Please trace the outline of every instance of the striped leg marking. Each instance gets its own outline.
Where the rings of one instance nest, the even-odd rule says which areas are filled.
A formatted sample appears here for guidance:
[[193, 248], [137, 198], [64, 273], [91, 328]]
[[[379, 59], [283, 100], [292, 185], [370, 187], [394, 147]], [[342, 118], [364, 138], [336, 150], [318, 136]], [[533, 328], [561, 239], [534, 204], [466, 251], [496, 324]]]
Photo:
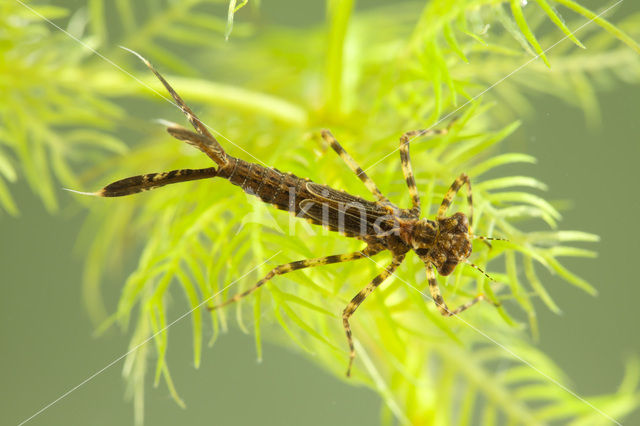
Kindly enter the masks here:
[[453, 183], [447, 192], [438, 211], [437, 216], [438, 220], [445, 218], [445, 214], [451, 203], [454, 197], [464, 183], [467, 185], [467, 199], [469, 206], [469, 212], [468, 216], [470, 228], [473, 223], [473, 207], [472, 190], [470, 180], [468, 176], [463, 172]]
[[420, 205], [420, 200], [416, 186], [415, 178], [413, 173], [410, 159], [409, 148], [410, 141], [418, 137], [423, 136], [443, 135], [448, 133], [449, 127], [442, 129], [424, 129], [409, 131], [403, 134], [400, 139], [400, 145], [399, 149], [401, 158], [401, 163], [403, 172], [412, 200], [413, 206], [411, 210], [417, 216], [419, 216], [421, 212]]
[[263, 277], [256, 285], [245, 291], [236, 295], [220, 304], [208, 307], [209, 310], [214, 310], [238, 301], [256, 291], [274, 277], [278, 275], [282, 275], [296, 270], [356, 260], [366, 257], [372, 256], [380, 252], [380, 249], [373, 249], [367, 246], [364, 250], [347, 254], [327, 256], [325, 257], [302, 260], [280, 265], [274, 268]]
[[426, 265], [426, 272], [431, 296], [439, 311], [442, 315], [448, 317], [455, 316], [459, 314], [474, 305], [481, 300], [485, 300], [493, 304], [486, 296], [482, 294], [453, 310], [450, 310], [445, 303], [440, 291], [432, 265]]
[[321, 131], [321, 136], [344, 161], [364, 184], [367, 188], [380, 202], [389, 203], [389, 200], [382, 194], [373, 181], [355, 161], [342, 147], [335, 138], [330, 131], [325, 129]]
[[401, 255], [394, 258], [390, 264], [350, 301], [344, 310], [342, 316], [343, 320], [343, 324], [348, 342], [350, 351], [348, 368], [346, 374], [348, 378], [350, 376], [353, 363], [355, 356], [355, 351], [349, 319], [367, 296], [371, 293], [391, 275], [400, 265], [404, 259], [405, 255]]

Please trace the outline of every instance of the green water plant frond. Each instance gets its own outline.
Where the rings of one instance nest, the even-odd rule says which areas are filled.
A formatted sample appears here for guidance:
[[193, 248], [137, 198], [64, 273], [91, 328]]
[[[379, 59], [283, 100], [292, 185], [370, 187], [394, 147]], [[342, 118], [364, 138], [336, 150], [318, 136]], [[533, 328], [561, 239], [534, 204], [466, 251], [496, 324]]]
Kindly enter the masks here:
[[[185, 57], [176, 54], [176, 50], [197, 47], [210, 49], [223, 46], [233, 30], [233, 38], [241, 38], [251, 34], [251, 28], [242, 22], [234, 22], [234, 16], [248, 1], [224, 0], [191, 0], [171, 2], [153, 1], [149, 6], [137, 2], [117, 1], [114, 5], [104, 0], [90, 0], [87, 5], [88, 20], [99, 45], [107, 48], [107, 57], [118, 62], [127, 54], [117, 48], [118, 44], [134, 50], [144, 51], [148, 58], [169, 70], [184, 75], [196, 76], [200, 74]], [[228, 8], [227, 17], [221, 17], [219, 13]]]
[[[0, 208], [17, 215], [19, 207], [15, 205], [6, 183], [25, 179], [49, 211], [55, 211], [58, 205], [55, 187], [61, 183], [66, 186], [78, 186], [80, 171], [86, 168], [87, 160], [96, 161], [106, 153], [122, 153], [127, 150], [124, 143], [110, 134], [114, 124], [123, 118], [122, 110], [109, 100], [78, 84], [69, 71], [81, 67], [90, 52], [78, 48], [76, 41], [47, 24], [43, 19], [63, 19], [69, 14], [64, 8], [53, 6], [33, 6], [31, 10], [17, 2], [4, 2], [0, 8]], [[81, 26], [76, 17], [70, 17], [68, 29], [71, 35], [83, 38]], [[84, 39], [91, 44], [90, 36]]]
[[[228, 1], [218, 15], [208, 1], [138, 4], [117, 2], [114, 9], [97, 0], [87, 3], [88, 38], [150, 87], [164, 93], [146, 69], [115, 46], [120, 43], [147, 55], [206, 123], [225, 136], [219, 140], [230, 153], [365, 196], [361, 183], [314, 136], [321, 127], [328, 127], [395, 203], [410, 205], [396, 149], [402, 132], [431, 125], [447, 126], [453, 117], [437, 122], [461, 106], [447, 136], [411, 141], [412, 158], [425, 215], [431, 218], [453, 178], [466, 171], [474, 183], [475, 234], [507, 238], [508, 242], [494, 242], [492, 250], [475, 241], [473, 262], [486, 268], [497, 284], [470, 267], [458, 267], [452, 276], [438, 278], [446, 300], [453, 307], [482, 292], [501, 305], [476, 307], [459, 318], [442, 318], [426, 295], [424, 265], [412, 258], [359, 308], [353, 324], [358, 356], [353, 380], [377, 390], [385, 402], [385, 418], [412, 424], [472, 424], [479, 415], [486, 425], [505, 419], [508, 424], [543, 424], [556, 421], [578, 424], [609, 424], [607, 419], [561, 388], [569, 380], [527, 337], [538, 335], [534, 297], [555, 313], [561, 309], [544, 283], [551, 273], [592, 294], [596, 290], [562, 264], [562, 257], [592, 257], [594, 253], [583, 245], [597, 241], [597, 235], [559, 229], [561, 212], [543, 196], [546, 185], [533, 177], [535, 159], [525, 153], [501, 151], [500, 143], [518, 132], [518, 121], [505, 120], [505, 111], [521, 116], [529, 93], [550, 92], [596, 115], [594, 90], [638, 76], [636, 17], [628, 17], [616, 27], [570, 0], [523, 2], [464, 0], [393, 4], [359, 11], [352, 2], [327, 1], [327, 26], [269, 29], [255, 39], [237, 15], [230, 40], [238, 44], [222, 46], [227, 25]], [[91, 201], [91, 212], [81, 237], [87, 248], [85, 297], [95, 319], [106, 317], [100, 294], [101, 276], [134, 253], [138, 262], [124, 285], [118, 306], [101, 327], [117, 324], [132, 332], [131, 348], [155, 332], [154, 345], [131, 352], [123, 369], [134, 398], [138, 421], [142, 420], [145, 374], [152, 369], [156, 383], [164, 381], [179, 404], [180, 379], [172, 378], [165, 358], [170, 348], [166, 327], [172, 314], [192, 308], [193, 354], [196, 368], [204, 357], [203, 347], [234, 324], [255, 336], [257, 356], [261, 358], [263, 336], [312, 355], [312, 359], [335, 376], [343, 376], [348, 356], [339, 314], [351, 297], [389, 261], [387, 255], [284, 275], [235, 305], [211, 313], [200, 304], [206, 300], [221, 301], [248, 288], [275, 265], [299, 259], [358, 250], [361, 244], [310, 227], [243, 194], [237, 188], [214, 179], [169, 187], [125, 199]], [[124, 157], [101, 159], [61, 145], [95, 164], [82, 178], [83, 187], [145, 172], [201, 166], [207, 159], [169, 138], [159, 126], [122, 117], [142, 141]], [[107, 64], [77, 53], [79, 60], [68, 65], [67, 75], [83, 79], [86, 92], [108, 106], [123, 97], [145, 102], [145, 116], [161, 112], [163, 119], [182, 120], [178, 109], [161, 109], [149, 99], [156, 94]], [[587, 400], [619, 420], [638, 406], [638, 366], [631, 363], [618, 391]], [[537, 54], [542, 58], [478, 99], [473, 97]], [[18, 168], [2, 160], [17, 151], [0, 145], [0, 175], [10, 181]], [[199, 69], [216, 69], [216, 82], [199, 74]], [[587, 18], [595, 21], [578, 34], [570, 32]], [[565, 35], [569, 40], [543, 55], [539, 54]], [[501, 172], [516, 163], [522, 171], [512, 177]], [[132, 248], [131, 241], [143, 241], [141, 255]], [[576, 103], [570, 92], [579, 88], [583, 100]], [[452, 208], [467, 211], [462, 196]]]

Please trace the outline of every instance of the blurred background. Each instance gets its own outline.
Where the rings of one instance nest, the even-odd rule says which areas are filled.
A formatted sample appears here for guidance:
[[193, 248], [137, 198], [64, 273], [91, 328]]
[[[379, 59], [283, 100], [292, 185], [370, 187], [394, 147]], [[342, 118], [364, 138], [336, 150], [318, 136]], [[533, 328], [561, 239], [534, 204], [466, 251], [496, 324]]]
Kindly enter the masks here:
[[[536, 302], [540, 325], [540, 346], [570, 377], [570, 388], [580, 394], [595, 395], [614, 391], [621, 381], [626, 360], [640, 354], [640, 340], [638, 336], [640, 290], [635, 257], [640, 252], [638, 170], [640, 155], [640, 87], [620, 84], [597, 95], [601, 105], [601, 123], [587, 123], [583, 112], [553, 98], [541, 95], [535, 99], [535, 116], [523, 117], [523, 126], [502, 145], [501, 150], [525, 152], [538, 158], [538, 165], [526, 165], [526, 173], [550, 185], [546, 199], [567, 201], [569, 205], [563, 212], [562, 228], [593, 232], [602, 238], [594, 248], [600, 255], [595, 259], [570, 259], [564, 264], [594, 285], [600, 293], [594, 298], [556, 278], [546, 278], [545, 284], [564, 314], [557, 316]], [[2, 295], [0, 299], [0, 338], [2, 345], [0, 417], [2, 424], [18, 424], [128, 351], [128, 339], [114, 328], [97, 339], [81, 298], [82, 255], [74, 247], [85, 213], [73, 206], [74, 197], [59, 190], [61, 211], [54, 215], [47, 213], [39, 200], [21, 180], [12, 189], [21, 213], [19, 217], [0, 216], [0, 263]], [[168, 359], [180, 393], [188, 408], [184, 411], [174, 403], [163, 383], [156, 389], [147, 387], [145, 423], [149, 425], [178, 424], [261, 425], [378, 425], [381, 400], [372, 390], [358, 387], [330, 375], [300, 355], [265, 341], [263, 361], [257, 364], [253, 339], [233, 327], [213, 348], [204, 349], [201, 368], [193, 368], [191, 323], [186, 319], [173, 326]], [[121, 362], [115, 363], [29, 422], [34, 425], [108, 425], [133, 423], [132, 404], [126, 401]], [[264, 1], [260, 7], [266, 21], [280, 25], [318, 25], [324, 18], [323, 1], [299, 2], [293, 7], [284, 1]], [[105, 286], [105, 299], [112, 305], [117, 299], [126, 271], [115, 274]], [[611, 20], [640, 10], [639, 2], [627, 1], [616, 8]], [[640, 424], [640, 415], [636, 412], [624, 424]], [[595, 1], [582, 3], [595, 8], [605, 3]], [[376, 2], [363, 2], [358, 7], [374, 7]], [[64, 5], [72, 8], [81, 1], [66, 1]]]

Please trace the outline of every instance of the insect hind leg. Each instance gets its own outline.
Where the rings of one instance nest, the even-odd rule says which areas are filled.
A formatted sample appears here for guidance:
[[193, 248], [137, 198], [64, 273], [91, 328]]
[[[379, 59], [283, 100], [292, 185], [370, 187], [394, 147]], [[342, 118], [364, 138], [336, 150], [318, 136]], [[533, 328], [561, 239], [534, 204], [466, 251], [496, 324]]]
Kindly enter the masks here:
[[364, 250], [346, 254], [329, 256], [302, 260], [288, 263], [277, 266], [270, 271], [252, 287], [245, 291], [236, 295], [229, 299], [219, 304], [207, 307], [210, 310], [214, 310], [238, 301], [254, 292], [276, 276], [285, 274], [296, 270], [356, 260], [375, 255], [381, 251], [380, 249], [367, 247]]
[[374, 195], [379, 202], [386, 203], [390, 203], [386, 196], [384, 196], [373, 181], [358, 164], [344, 149], [339, 143], [329, 130], [325, 129], [321, 131], [321, 135], [325, 142], [331, 146], [331, 147], [343, 160], [356, 175], [365, 185], [370, 192]]

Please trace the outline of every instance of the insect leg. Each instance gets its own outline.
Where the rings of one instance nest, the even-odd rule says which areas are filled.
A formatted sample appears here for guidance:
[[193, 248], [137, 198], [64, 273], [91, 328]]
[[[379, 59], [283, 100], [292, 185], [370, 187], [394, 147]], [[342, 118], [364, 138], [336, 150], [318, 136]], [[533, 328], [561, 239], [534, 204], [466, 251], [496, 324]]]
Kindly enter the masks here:
[[431, 296], [435, 303], [440, 313], [444, 316], [448, 317], [457, 315], [469, 308], [481, 300], [485, 300], [493, 304], [485, 295], [480, 295], [474, 298], [453, 310], [450, 310], [447, 306], [440, 292], [436, 277], [431, 265], [426, 265], [426, 272]]
[[282, 275], [296, 270], [313, 267], [356, 260], [366, 257], [372, 256], [380, 252], [382, 249], [366, 247], [364, 250], [347, 254], [329, 256], [302, 260], [280, 265], [274, 268], [263, 277], [256, 285], [241, 293], [237, 294], [231, 298], [217, 305], [207, 307], [210, 311], [230, 304], [236, 302], [257, 290], [277, 275]]
[[385, 203], [389, 203], [389, 200], [382, 194], [373, 181], [355, 161], [342, 147], [329, 130], [325, 129], [321, 131], [321, 136], [344, 161], [364, 184], [371, 193], [376, 197], [378, 201]]
[[412, 169], [409, 151], [409, 141], [422, 133], [421, 129], [417, 131], [410, 131], [403, 134], [400, 139], [400, 152], [402, 169], [409, 191], [413, 205], [411, 210], [415, 213], [416, 216], [419, 216], [421, 212], [420, 199], [416, 186], [414, 175]]
[[411, 140], [421, 136], [426, 136], [443, 135], [448, 133], [453, 121], [451, 122], [447, 128], [441, 129], [422, 129], [410, 131], [403, 134], [400, 139], [400, 145], [399, 149], [401, 158], [401, 163], [404, 175], [412, 200], [413, 206], [411, 210], [418, 216], [420, 215], [420, 201], [411, 164], [409, 150], [409, 144]]
[[473, 223], [473, 207], [472, 190], [470, 180], [468, 176], [463, 172], [453, 183], [447, 192], [437, 213], [437, 219], [439, 220], [445, 218], [445, 214], [453, 199], [456, 194], [464, 183], [467, 187], [467, 199], [469, 206], [469, 216], [468, 214], [470, 228]]
[[346, 375], [349, 377], [355, 356], [355, 351], [349, 319], [367, 296], [371, 293], [391, 275], [400, 265], [404, 259], [405, 255], [401, 255], [394, 258], [390, 264], [350, 301], [342, 313], [343, 323], [350, 350], [350, 355], [348, 367]]

